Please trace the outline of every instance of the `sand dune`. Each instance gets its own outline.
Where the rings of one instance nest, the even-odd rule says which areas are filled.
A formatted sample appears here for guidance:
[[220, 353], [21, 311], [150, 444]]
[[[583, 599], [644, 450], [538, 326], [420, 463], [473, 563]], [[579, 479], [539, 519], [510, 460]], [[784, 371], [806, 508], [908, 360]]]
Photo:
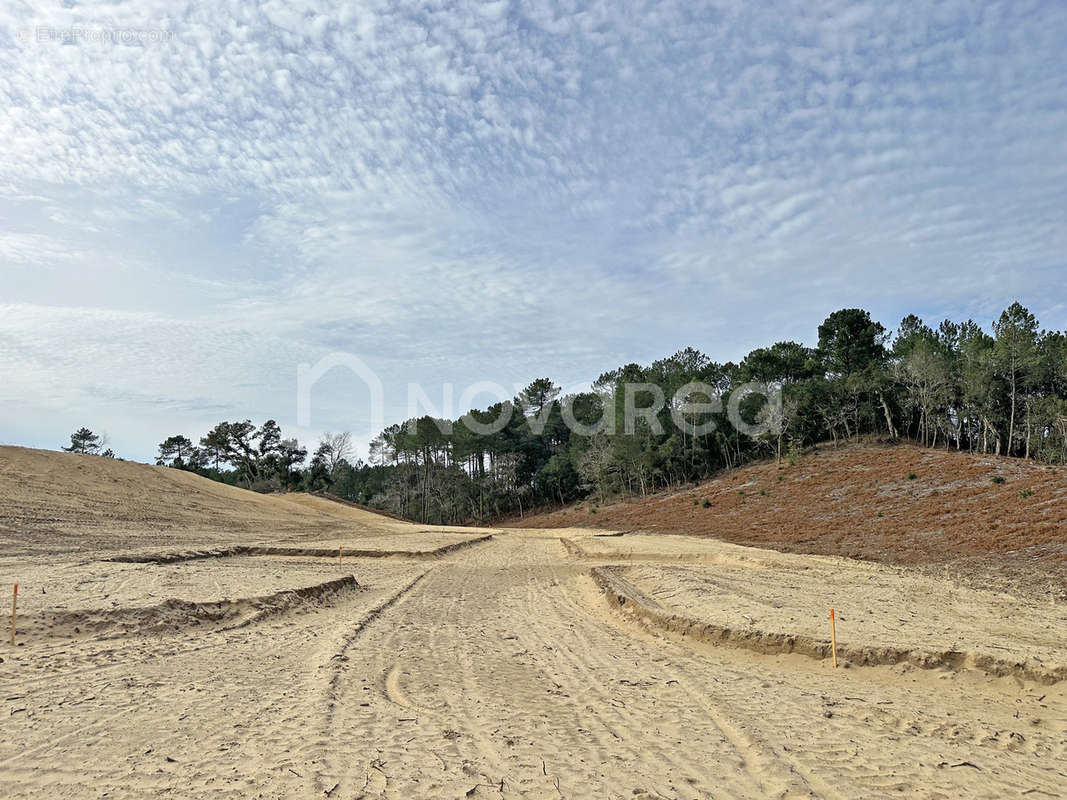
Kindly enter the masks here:
[[0, 554], [6, 556], [40, 554], [118, 552], [133, 548], [205, 548], [243, 544], [311, 543], [328, 548], [367, 537], [395, 541], [396, 537], [438, 533], [449, 542], [462, 538], [461, 534], [484, 535], [484, 529], [417, 526], [355, 507], [302, 493], [264, 495], [221, 484], [189, 472], [91, 456], [4, 446], [0, 446]]

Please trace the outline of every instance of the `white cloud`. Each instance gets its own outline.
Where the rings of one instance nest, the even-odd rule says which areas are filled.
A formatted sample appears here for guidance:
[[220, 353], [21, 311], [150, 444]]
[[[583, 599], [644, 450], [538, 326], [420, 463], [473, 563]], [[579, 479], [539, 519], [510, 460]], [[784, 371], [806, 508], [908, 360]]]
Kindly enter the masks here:
[[[1067, 82], [1062, 43], [1067, 37], [1067, 8], [1051, 2], [976, 7], [960, 0], [922, 8], [836, 2], [760, 4], [491, 2], [314, 4], [286, 2], [179, 8], [159, 0], [131, 0], [100, 6], [0, 3], [0, 303], [1, 396], [9, 420], [0, 437], [34, 442], [72, 404], [142, 432], [202, 422], [196, 409], [286, 417], [296, 363], [341, 348], [369, 357], [394, 389], [411, 380], [512, 382], [546, 372], [566, 382], [589, 378], [623, 360], [650, 359], [691, 343], [725, 360], [776, 337], [810, 338], [823, 315], [841, 305], [866, 305], [890, 327], [903, 312], [973, 314], [984, 322], [1017, 295], [1053, 327], [1065, 327], [1063, 287], [1067, 193]], [[40, 41], [38, 32], [167, 31], [162, 42]], [[365, 413], [336, 385], [323, 426], [341, 428]], [[130, 453], [147, 458], [152, 448], [130, 437]]]

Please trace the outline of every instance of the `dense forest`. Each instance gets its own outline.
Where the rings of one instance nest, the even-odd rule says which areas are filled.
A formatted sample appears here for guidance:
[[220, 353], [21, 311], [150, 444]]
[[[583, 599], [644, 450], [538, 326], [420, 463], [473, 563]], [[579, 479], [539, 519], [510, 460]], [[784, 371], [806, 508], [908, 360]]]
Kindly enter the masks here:
[[[757, 458], [791, 458], [811, 443], [875, 436], [889, 440], [908, 439], [920, 445], [1067, 463], [1067, 334], [1040, 330], [1030, 311], [1014, 302], [992, 326], [992, 336], [974, 322], [943, 322], [934, 329], [915, 316], [905, 317], [893, 335], [862, 309], [845, 309], [832, 313], [818, 328], [818, 344], [814, 349], [789, 340], [754, 350], [738, 363], [718, 363], [691, 347], [646, 366], [631, 363], [601, 374], [589, 392], [564, 396], [550, 379], [535, 379], [518, 397], [451, 421], [425, 417], [390, 426], [372, 441], [368, 464], [354, 458], [348, 434], [326, 434], [312, 453], [284, 436], [273, 419], [258, 427], [249, 422], [221, 422], [195, 444], [184, 436], [172, 436], [160, 445], [158, 462], [259, 491], [319, 490], [427, 523], [481, 521], [592, 496], [597, 499], [645, 494], [698, 480]], [[781, 391], [776, 404], [751, 395], [738, 405], [741, 421], [764, 424], [765, 433], [750, 435], [727, 414], [732, 392], [755, 381]], [[681, 403], [679, 390], [695, 382], [711, 387], [721, 401], [704, 407]], [[630, 423], [622, 418], [628, 406], [653, 410]], [[90, 430], [76, 432], [69, 449], [94, 452], [78, 444]]]

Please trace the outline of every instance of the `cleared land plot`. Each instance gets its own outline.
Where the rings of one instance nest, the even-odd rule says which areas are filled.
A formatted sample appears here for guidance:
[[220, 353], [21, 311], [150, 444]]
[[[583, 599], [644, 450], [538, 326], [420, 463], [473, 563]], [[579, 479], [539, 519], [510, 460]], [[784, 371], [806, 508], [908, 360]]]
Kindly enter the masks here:
[[829, 645], [829, 608], [836, 609], [838, 641], [842, 648], [869, 653], [855, 656], [873, 663], [898, 657], [907, 649], [952, 661], [974, 657], [1003, 669], [1016, 664], [1040, 674], [1067, 674], [1067, 605], [979, 590], [911, 570], [835, 557], [800, 556], [737, 546], [708, 539], [662, 535], [603, 536], [572, 530], [564, 543], [571, 555], [600, 564], [622, 564], [609, 571], [643, 593], [650, 605], [668, 614], [712, 626], [717, 635], [727, 630], [748, 646], [771, 645], [776, 636], [782, 649], [792, 646], [784, 637], [801, 637]]
[[64, 564], [36, 563], [13, 563], [9, 558], [0, 563], [0, 586], [20, 582], [19, 609], [22, 614], [75, 609], [103, 609], [152, 605], [171, 598], [206, 602], [259, 595], [324, 581], [350, 574], [354, 571], [351, 565], [346, 569], [333, 563], [312, 559], [297, 560], [266, 557], [236, 557], [160, 565], [105, 562], [77, 562]]
[[[565, 797], [706, 798], [938, 796], [961, 797], [1059, 796], [1067, 785], [1067, 683], [1050, 686], [968, 670], [917, 670], [906, 664], [833, 670], [827, 662], [794, 655], [771, 656], [664, 635], [631, 624], [589, 578], [590, 562], [569, 556], [546, 532], [513, 531], [404, 575], [379, 576], [362, 589], [234, 629], [181, 628], [168, 635], [26, 643], [0, 665], [5, 736], [0, 742], [0, 791], [6, 797], [140, 797], [170, 793], [181, 797], [268, 796], [311, 798]], [[812, 571], [806, 557], [796, 556], [797, 570]]]
[[443, 557], [459, 550], [485, 543], [492, 539], [491, 533], [480, 536], [441, 537], [436, 540], [418, 540], [393, 537], [376, 541], [360, 539], [353, 541], [345, 540], [344, 545], [325, 542], [245, 545], [185, 550], [127, 550], [110, 556], [105, 561], [121, 563], [167, 564], [201, 560], [249, 556], [268, 556], [294, 558], [321, 558], [336, 559], [339, 564], [346, 558], [402, 558], [425, 560]]
[[[455, 532], [444, 530], [419, 530], [408, 533], [399, 533], [387, 535], [375, 535], [350, 539], [340, 542], [336, 540], [326, 539], [299, 541], [299, 547], [308, 548], [336, 549], [340, 545], [346, 550], [416, 553], [428, 553], [456, 545], [474, 542], [484, 538], [488, 535], [486, 529], [472, 529], [473, 533]], [[282, 541], [279, 546], [289, 546], [288, 542]]]
[[838, 556], [917, 567], [937, 574], [948, 568], [956, 578], [980, 587], [996, 586], [1015, 593], [1031, 592], [1067, 601], [1067, 470], [1033, 462], [901, 445], [854, 444], [835, 449], [827, 446], [801, 457], [796, 464], [767, 462], [730, 471], [696, 486], [600, 506], [588, 501], [570, 508], [511, 521], [513, 527], [567, 528], [574, 527], [692, 535], [789, 552]]

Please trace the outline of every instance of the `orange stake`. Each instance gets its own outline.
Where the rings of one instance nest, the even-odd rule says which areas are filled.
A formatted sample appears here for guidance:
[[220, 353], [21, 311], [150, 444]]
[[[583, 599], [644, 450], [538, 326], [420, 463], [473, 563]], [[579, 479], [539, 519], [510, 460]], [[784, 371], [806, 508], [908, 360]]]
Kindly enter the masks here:
[[836, 637], [835, 614], [834, 610], [832, 607], [830, 610], [831, 633], [832, 645], [833, 667], [837, 669], [837, 648]]
[[17, 596], [18, 583], [14, 584], [10, 635], [10, 642], [13, 647], [15, 645], [16, 623]]

